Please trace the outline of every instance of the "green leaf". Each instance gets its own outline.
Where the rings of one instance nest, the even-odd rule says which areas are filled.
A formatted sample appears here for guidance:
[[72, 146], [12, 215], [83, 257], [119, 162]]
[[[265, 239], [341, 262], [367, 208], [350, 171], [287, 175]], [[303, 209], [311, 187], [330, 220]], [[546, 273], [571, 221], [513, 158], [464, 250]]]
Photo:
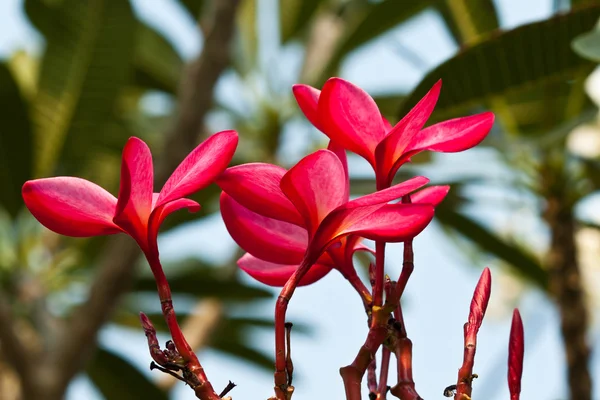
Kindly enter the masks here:
[[594, 29], [593, 31], [579, 35], [573, 40], [572, 45], [573, 50], [582, 57], [600, 64], [600, 30]]
[[235, 48], [233, 55], [233, 62], [236, 70], [242, 77], [257, 66], [258, 56], [258, 44], [257, 15], [257, 0], [240, 0], [240, 5], [238, 9], [236, 20], [237, 31], [234, 42]]
[[[259, 299], [271, 298], [272, 294], [269, 290], [245, 285], [236, 278], [221, 276], [221, 272], [218, 268], [207, 266], [196, 260], [188, 260], [176, 266], [167, 264], [167, 268], [170, 272], [169, 277], [169, 281], [171, 289], [174, 294], [189, 294], [201, 297], [213, 297], [228, 301], [245, 301]], [[134, 291], [145, 291], [156, 292], [156, 283], [152, 277], [140, 277], [134, 285]]]
[[204, 0], [179, 0], [179, 1], [184, 8], [190, 15], [194, 21], [198, 20], [203, 10], [204, 2]]
[[412, 17], [417, 13], [425, 9], [440, 0], [426, 0], [403, 2], [396, 0], [383, 0], [383, 1], [365, 6], [363, 11], [358, 12], [360, 16], [347, 23], [347, 29], [343, 39], [341, 40], [319, 80], [316, 84], [320, 86], [326, 79], [335, 74], [335, 72], [343, 59], [348, 53]]
[[322, 0], [279, 0], [281, 42], [285, 43], [291, 39], [295, 38], [311, 21], [311, 19], [322, 2]]
[[577, 35], [590, 29], [596, 21], [600, 12], [600, 6], [596, 5], [557, 16], [547, 20], [526, 25], [498, 35], [467, 48], [429, 73], [411, 94], [400, 109], [399, 116], [405, 115], [437, 80], [443, 78], [444, 85], [432, 119], [437, 120], [458, 116], [478, 107], [492, 108], [508, 131], [519, 131], [522, 125], [527, 125], [528, 129], [546, 131], [556, 124], [578, 115], [590, 106], [582, 90], [582, 81], [594, 65], [580, 58], [570, 49], [570, 42]]
[[436, 5], [456, 40], [461, 46], [467, 44], [473, 44], [481, 40], [484, 35], [499, 28], [499, 23], [495, 5], [493, 0], [447, 0], [436, 3]]
[[395, 95], [375, 96], [374, 99], [377, 104], [380, 111], [383, 116], [387, 118], [391, 122], [396, 120], [397, 116], [397, 111], [401, 106], [406, 99], [406, 95], [396, 94]]
[[548, 286], [548, 273], [534, 257], [518, 247], [509, 243], [476, 221], [460, 212], [454, 207], [445, 205], [442, 203], [436, 209], [436, 219], [445, 226], [469, 240], [483, 250], [493, 255], [509, 264], [514, 270], [518, 274], [524, 277], [541, 288], [547, 290]]
[[344, 57], [352, 51], [403, 23], [425, 10], [430, 8], [439, 11], [459, 45], [472, 44], [480, 40], [488, 33], [497, 29], [499, 25], [498, 19], [493, 0], [428, 0], [412, 1], [384, 0], [376, 3], [370, 3], [355, 13], [346, 23], [346, 32], [328, 63], [321, 76], [318, 85], [325, 81], [328, 77], [334, 75]]
[[211, 346], [212, 347], [223, 352], [248, 361], [266, 370], [272, 371], [275, 361], [273, 357], [242, 343], [230, 343], [218, 341]]
[[115, 400], [129, 400], [133, 399], [156, 400], [168, 400], [168, 395], [160, 389], [154, 384], [135, 367], [120, 356], [100, 347], [86, 369], [87, 374], [93, 383], [100, 391], [106, 399]]
[[152, 89], [160, 90], [168, 93], [175, 94], [178, 87], [179, 80], [182, 74], [184, 63], [178, 52], [174, 49], [173, 45], [158, 32], [152, 28], [145, 24], [140, 22], [137, 27], [134, 60], [134, 83], [139, 86]]
[[32, 177], [32, 167], [33, 163], [32, 156], [33, 149], [31, 125], [26, 104], [20, 92], [18, 85], [5, 64], [0, 64], [0, 118], [2, 125], [0, 133], [0, 206], [14, 216], [22, 206], [21, 187], [25, 181]]
[[45, 37], [47, 46], [42, 60], [37, 94], [34, 100], [32, 113], [36, 128], [36, 158], [35, 175], [48, 175], [54, 170], [58, 161], [68, 171], [77, 167], [101, 148], [105, 124], [112, 116], [120, 92], [130, 79], [136, 26], [136, 22], [128, 0], [65, 0], [52, 6], [41, 0], [26, 0], [25, 9], [30, 19]]

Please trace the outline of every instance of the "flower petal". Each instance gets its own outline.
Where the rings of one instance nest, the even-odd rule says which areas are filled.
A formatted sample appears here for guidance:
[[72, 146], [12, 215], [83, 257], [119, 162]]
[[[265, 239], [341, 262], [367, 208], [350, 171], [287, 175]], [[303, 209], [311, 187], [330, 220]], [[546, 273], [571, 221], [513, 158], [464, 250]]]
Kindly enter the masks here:
[[[380, 208], [386, 206], [389, 201], [397, 199], [415, 190], [427, 183], [428, 179], [424, 177], [416, 177], [402, 183], [395, 185], [390, 188], [373, 193], [348, 202], [333, 210], [321, 223], [317, 231], [310, 242], [308, 259], [313, 260], [319, 257], [329, 244], [333, 240], [349, 233], [353, 233], [352, 226], [376, 211]], [[430, 205], [419, 205], [428, 207], [432, 209]]]
[[411, 202], [421, 204], [425, 203], [433, 205], [435, 208], [442, 201], [450, 190], [450, 186], [446, 185], [441, 186], [431, 186], [421, 190], [411, 195]]
[[[239, 259], [237, 263], [239, 267], [255, 279], [262, 283], [272, 286], [284, 286], [287, 281], [292, 275], [298, 267], [298, 264], [291, 264], [291, 265], [271, 263], [255, 257], [247, 253]], [[319, 264], [314, 264], [308, 271], [300, 281], [299, 286], [309, 285], [317, 281], [326, 275], [331, 271], [332, 267], [327, 265]]]
[[280, 187], [281, 179], [287, 171], [281, 167], [264, 163], [249, 163], [229, 168], [223, 172], [217, 180], [217, 184], [229, 195], [234, 198], [237, 202], [250, 210], [263, 216], [295, 224], [300, 226], [304, 225], [303, 219], [289, 199], [284, 194]]
[[327, 149], [335, 153], [341, 162], [344, 170], [345, 176], [346, 188], [346, 192], [345, 201], [349, 200], [350, 192], [350, 187], [349, 174], [347, 158], [346, 150], [341, 146], [335, 142], [330, 140], [329, 144]]
[[78, 237], [84, 237], [113, 234], [122, 230], [112, 222], [117, 202], [117, 199], [98, 185], [83, 179], [72, 177], [55, 177], [53, 178], [39, 179], [25, 182], [22, 189], [22, 193], [25, 204], [36, 219], [47, 228], [62, 235]]
[[351, 83], [339, 78], [331, 78], [325, 84], [320, 95], [318, 105], [318, 111], [321, 123], [325, 129], [324, 133], [347, 149], [360, 155], [375, 167], [374, 153], [377, 145], [385, 136], [385, 127], [379, 110], [374, 100], [364, 91]]
[[182, 161], [169, 178], [163, 187], [157, 202], [157, 207], [179, 198], [182, 198], [200, 190], [214, 181], [223, 172], [230, 162], [237, 146], [238, 140], [237, 132], [231, 130], [219, 132], [213, 135], [199, 145]]
[[431, 126], [421, 131], [415, 136], [406, 150], [412, 152], [427, 150], [443, 152], [457, 152], [469, 149], [480, 143], [487, 135], [493, 126], [494, 120], [494, 114], [491, 112], [485, 112], [476, 115], [448, 120]]
[[429, 182], [428, 178], [421, 176], [417, 176], [383, 190], [378, 191], [368, 195], [362, 196], [347, 203], [339, 208], [348, 210], [353, 208], [369, 206], [373, 205], [384, 204], [390, 201], [401, 198], [403, 196], [423, 186]]
[[339, 157], [329, 150], [319, 150], [302, 159], [281, 178], [281, 189], [294, 205], [303, 218], [310, 237], [315, 232], [319, 224], [327, 215], [331, 211], [347, 201], [347, 183], [344, 169]]
[[187, 208], [190, 213], [196, 213], [202, 208], [197, 202], [186, 198], [181, 198], [167, 203], [155, 208], [152, 212], [149, 220], [148, 229], [148, 242], [153, 245], [156, 245], [157, 238], [160, 226], [166, 217], [172, 213], [183, 208]]
[[337, 236], [351, 234], [358, 235], [371, 240], [390, 242], [401, 242], [414, 237], [426, 227], [433, 217], [434, 213], [433, 205], [425, 204], [401, 204], [387, 204], [373, 212], [338, 231]]
[[306, 251], [308, 240], [308, 236], [305, 229], [289, 223], [262, 216], [242, 206], [226, 193], [222, 192], [220, 200], [222, 217], [231, 236], [242, 249], [255, 256], [270, 262], [285, 264], [299, 264], [302, 260]]
[[145, 142], [138, 138], [132, 136], [126, 144], [123, 151], [121, 170], [121, 180], [118, 201], [113, 221], [137, 240], [140, 244], [145, 243], [148, 220], [151, 212], [153, 192], [153, 166], [151, 152]]
[[318, 102], [321, 91], [305, 84], [295, 84], [292, 88], [294, 96], [301, 110], [310, 123], [322, 132], [325, 132], [320, 120], [318, 113]]
[[376, 170], [381, 179], [386, 179], [388, 184], [393, 180], [395, 172], [390, 174], [392, 168], [396, 160], [400, 158], [412, 140], [414, 136], [418, 134], [427, 121], [433, 111], [441, 90], [441, 79], [429, 91], [411, 110], [408, 114], [391, 129], [375, 150], [375, 158], [377, 161], [377, 166]]

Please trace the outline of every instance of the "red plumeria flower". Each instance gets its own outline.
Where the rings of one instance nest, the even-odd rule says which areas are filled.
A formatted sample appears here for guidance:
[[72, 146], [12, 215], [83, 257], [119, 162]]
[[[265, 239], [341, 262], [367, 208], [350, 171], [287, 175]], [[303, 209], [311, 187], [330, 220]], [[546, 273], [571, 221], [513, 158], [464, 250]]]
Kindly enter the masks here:
[[123, 151], [119, 196], [118, 200], [103, 188], [89, 181], [74, 177], [57, 177], [33, 180], [25, 183], [21, 191], [26, 205], [32, 214], [47, 228], [62, 235], [78, 237], [85, 237], [114, 234], [124, 232], [132, 236], [150, 259], [158, 256], [157, 241], [159, 226], [168, 214], [182, 208], [187, 208], [191, 213], [201, 209], [198, 203], [185, 197], [209, 185], [227, 166], [231, 160], [237, 144], [238, 138], [236, 131], [223, 131], [212, 136], [202, 143], [186, 157], [169, 178], [159, 193], [153, 193], [153, 165], [150, 150], [142, 140], [135, 137], [129, 139]]
[[508, 382], [511, 400], [519, 400], [521, 389], [521, 383], [523, 367], [524, 349], [524, 332], [522, 320], [518, 309], [515, 309], [513, 313], [509, 343], [508, 368]]
[[306, 157], [289, 171], [274, 165], [258, 163], [242, 165], [227, 169], [217, 181], [224, 191], [221, 197], [221, 210], [223, 218], [231, 236], [247, 253], [238, 262], [239, 267], [261, 282], [275, 286], [283, 286], [306, 258], [315, 262], [299, 283], [304, 285], [312, 283], [326, 275], [333, 268], [338, 269], [347, 279], [352, 280], [356, 273], [352, 265], [352, 256], [355, 251], [368, 249], [360, 243], [363, 238], [384, 238], [388, 241], [402, 241], [417, 234], [429, 221], [433, 214], [433, 204], [439, 203], [447, 193], [449, 187], [432, 187], [424, 190], [415, 203], [429, 204], [386, 204], [428, 183], [426, 178], [418, 177], [398, 185], [379, 195], [368, 195], [349, 202], [349, 184], [345, 162], [345, 153], [320, 150]]
[[422, 129], [433, 110], [440, 93], [441, 81], [437, 82], [433, 87], [405, 117], [393, 127], [382, 116], [373, 98], [360, 88], [340, 78], [330, 78], [320, 91], [310, 86], [298, 84], [293, 86], [293, 92], [302, 111], [313, 125], [346, 149], [362, 156], [372, 165], [376, 174], [378, 189], [389, 187], [398, 169], [414, 155], [425, 150], [444, 152], [459, 152], [470, 148], [481, 142], [493, 126], [494, 116], [490, 111], [472, 116], [449, 120]]

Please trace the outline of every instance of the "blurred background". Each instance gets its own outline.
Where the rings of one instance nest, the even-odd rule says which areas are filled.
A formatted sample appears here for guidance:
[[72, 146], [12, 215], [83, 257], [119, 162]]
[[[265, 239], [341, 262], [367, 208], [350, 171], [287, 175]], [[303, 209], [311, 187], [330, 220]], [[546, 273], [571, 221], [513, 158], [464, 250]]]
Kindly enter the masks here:
[[[497, 116], [493, 131], [481, 146], [461, 154], [422, 154], [402, 169], [400, 179], [423, 173], [437, 183], [452, 183], [452, 192], [437, 211], [435, 221], [415, 241], [415, 270], [403, 299], [408, 334], [412, 340], [416, 388], [425, 399], [442, 398], [443, 389], [454, 382], [462, 360], [462, 331], [474, 287], [484, 265], [493, 268], [492, 300], [479, 337], [475, 368], [474, 399], [507, 399], [506, 362], [512, 308], [521, 308], [526, 336], [523, 399], [600, 399], [600, 386], [592, 378], [600, 375], [600, 160], [600, 75], [592, 73], [600, 59], [600, 32], [594, 29], [600, 15], [600, 1], [578, 0], [2, 0], [0, 10], [0, 399], [194, 399], [190, 389], [148, 369], [151, 360], [137, 314], [146, 311], [160, 330], [161, 343], [167, 340], [153, 280], [132, 239], [122, 236], [86, 239], [63, 238], [41, 227], [23, 206], [19, 189], [26, 179], [60, 175], [81, 176], [118, 193], [121, 149], [129, 136], [141, 136], [151, 147], [155, 160], [157, 188], [197, 142], [218, 130], [236, 128], [242, 137], [234, 162], [268, 161], [289, 167], [310, 151], [326, 145], [326, 138], [303, 118], [291, 94], [291, 84], [302, 82], [318, 87], [330, 76], [343, 76], [372, 93], [386, 118], [396, 123], [440, 77], [443, 81], [442, 94], [430, 123], [491, 109]], [[167, 219], [158, 242], [177, 310], [212, 383], [219, 391], [230, 379], [239, 385], [231, 394], [237, 400], [265, 398], [272, 394], [272, 313], [277, 291], [252, 281], [235, 268], [240, 251], [227, 234], [218, 212], [218, 188], [213, 186], [194, 197], [204, 206], [200, 214], [177, 213]], [[339, 368], [351, 362], [367, 332], [360, 299], [338, 273], [334, 272], [315, 284], [299, 290], [290, 305], [289, 319], [295, 323], [293, 339], [295, 399], [344, 398]], [[365, 160], [350, 156], [353, 195], [374, 191], [374, 179]], [[387, 258], [391, 277], [398, 276], [402, 245], [389, 245]]]

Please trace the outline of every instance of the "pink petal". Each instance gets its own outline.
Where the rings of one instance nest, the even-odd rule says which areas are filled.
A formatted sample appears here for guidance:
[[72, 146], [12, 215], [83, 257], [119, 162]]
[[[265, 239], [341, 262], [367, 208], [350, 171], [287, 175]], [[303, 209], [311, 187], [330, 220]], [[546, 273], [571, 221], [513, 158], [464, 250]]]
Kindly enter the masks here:
[[434, 211], [432, 205], [422, 204], [387, 204], [373, 212], [345, 227], [337, 232], [338, 236], [342, 235], [353, 234], [372, 240], [390, 242], [401, 242], [414, 237], [426, 227], [433, 217]]
[[360, 155], [375, 167], [375, 160], [374, 155], [376, 146], [385, 137], [385, 127], [375, 101], [364, 91], [358, 87], [340, 78], [331, 78], [325, 84], [321, 92], [318, 105], [318, 113], [326, 134], [332, 139], [347, 149]]
[[442, 83], [440, 79], [429, 91], [411, 110], [402, 120], [392, 128], [378, 146], [375, 152], [375, 157], [377, 161], [377, 174], [386, 179], [388, 184], [393, 180], [395, 173], [391, 174], [391, 170], [396, 160], [400, 158], [413, 138], [420, 131], [427, 121], [433, 111], [439, 97]]
[[116, 210], [113, 221], [137, 240], [142, 245], [146, 240], [146, 232], [148, 220], [151, 212], [153, 192], [153, 168], [151, 152], [146, 143], [135, 137], [131, 137], [126, 144], [123, 152], [121, 170], [121, 178], [119, 194]]
[[190, 199], [182, 198], [170, 202], [157, 207], [152, 211], [148, 225], [148, 242], [152, 244], [156, 244], [156, 242], [160, 226], [166, 217], [172, 213], [183, 208], [187, 208], [190, 213], [196, 213], [202, 208], [197, 202]]
[[112, 221], [117, 203], [117, 199], [98, 185], [83, 179], [72, 177], [56, 177], [54, 178], [39, 179], [25, 182], [22, 189], [22, 196], [27, 207], [36, 219], [47, 228], [59, 234], [77, 237], [84, 237], [113, 234], [122, 231]]
[[157, 204], [159, 206], [179, 198], [182, 198], [198, 191], [215, 181], [218, 175], [222, 173], [230, 162], [235, 151], [238, 141], [238, 135], [234, 130], [220, 132], [213, 135], [196, 147], [181, 163], [175, 170], [162, 188]]
[[324, 133], [324, 130], [319, 118], [318, 111], [318, 103], [320, 92], [319, 90], [310, 86], [301, 84], [295, 84], [292, 88], [294, 96], [301, 110], [312, 125]]
[[519, 400], [521, 389], [521, 382], [523, 369], [524, 347], [524, 332], [522, 320], [518, 309], [515, 309], [513, 313], [509, 343], [508, 370], [508, 382], [511, 400]]
[[222, 217], [231, 236], [241, 248], [253, 255], [269, 262], [285, 264], [297, 264], [301, 262], [306, 251], [308, 240], [308, 236], [306, 230], [295, 225], [263, 216], [253, 212], [239, 204], [230, 196], [224, 192], [220, 199]]
[[444, 152], [457, 152], [466, 150], [473, 147], [481, 142], [487, 135], [493, 126], [494, 120], [494, 114], [490, 112], [486, 112], [476, 115], [449, 120], [431, 126], [423, 130], [416, 135], [406, 150], [412, 152], [426, 150]]
[[283, 192], [290, 200], [304, 219], [305, 224], [310, 236], [315, 232], [319, 224], [329, 212], [346, 202], [348, 189], [345, 172], [339, 158], [332, 152], [328, 150], [319, 150], [307, 156], [301, 160], [282, 177], [280, 186]]
[[285, 196], [280, 187], [281, 179], [287, 171], [281, 167], [264, 163], [250, 163], [229, 168], [223, 172], [217, 180], [217, 184], [229, 195], [242, 205], [252, 211], [261, 215], [302, 226], [304, 225], [303, 219], [289, 199]]
[[418, 191], [410, 196], [412, 203], [417, 203], [421, 204], [425, 203], [433, 205], [435, 208], [442, 201], [450, 190], [450, 186], [445, 185], [443, 186], [432, 186]]
[[362, 196], [345, 204], [339, 208], [349, 209], [374, 205], [378, 205], [387, 203], [393, 200], [398, 199], [407, 194], [423, 186], [429, 182], [428, 178], [421, 176], [417, 176], [386, 189], [378, 191], [368, 195]]
[[[257, 258], [247, 253], [238, 260], [238, 266], [259, 282], [272, 286], [284, 286], [287, 281], [298, 267], [298, 264], [289, 265], [272, 263]], [[308, 271], [300, 281], [299, 286], [309, 285], [317, 281], [326, 275], [331, 271], [332, 267], [321, 264], [314, 264]]]
[[[332, 240], [344, 235], [357, 232], [363, 232], [358, 236], [369, 237], [362, 234], [366, 231], [363, 225], [358, 224], [362, 220], [386, 205], [389, 201], [400, 198], [404, 195], [411, 192], [427, 183], [428, 179], [424, 177], [416, 177], [409, 180], [389, 188], [348, 202], [337, 208], [333, 211], [322, 221], [309, 246], [310, 258], [319, 257]], [[426, 219], [427, 214], [420, 211], [420, 216], [417, 220]], [[429, 210], [433, 210], [432, 206], [426, 205], [418, 205]], [[365, 223], [370, 220], [368, 218]]]
[[343, 167], [345, 176], [344, 180], [346, 183], [346, 190], [345, 201], [349, 200], [350, 192], [350, 186], [348, 165], [347, 158], [346, 150], [341, 146], [335, 142], [330, 140], [329, 144], [327, 149], [335, 153], [341, 162]]

